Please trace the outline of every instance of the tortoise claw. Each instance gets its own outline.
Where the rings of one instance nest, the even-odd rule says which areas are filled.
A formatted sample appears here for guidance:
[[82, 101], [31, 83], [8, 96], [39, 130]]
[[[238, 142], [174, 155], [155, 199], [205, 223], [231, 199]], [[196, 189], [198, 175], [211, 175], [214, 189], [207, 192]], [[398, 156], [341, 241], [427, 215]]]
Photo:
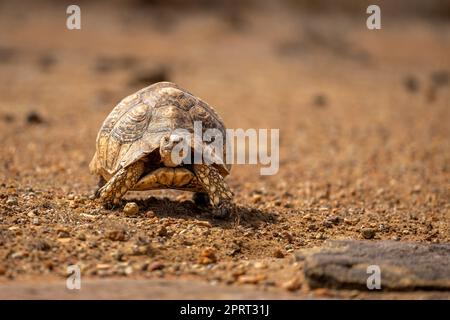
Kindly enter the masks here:
[[230, 217], [233, 209], [233, 206], [229, 203], [223, 203], [218, 206], [213, 208], [212, 212], [211, 212], [214, 218], [222, 219], [226, 219]]

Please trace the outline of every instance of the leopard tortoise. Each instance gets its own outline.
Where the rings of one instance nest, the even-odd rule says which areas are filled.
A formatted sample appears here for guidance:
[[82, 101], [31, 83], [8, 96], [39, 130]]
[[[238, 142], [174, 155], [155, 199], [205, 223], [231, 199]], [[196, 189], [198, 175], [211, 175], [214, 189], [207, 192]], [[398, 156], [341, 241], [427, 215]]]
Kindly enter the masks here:
[[[197, 163], [193, 161], [174, 162], [172, 155], [173, 148], [186, 137], [176, 133], [176, 129], [183, 129], [189, 132], [194, 132], [194, 121], [201, 121], [203, 132], [208, 129], [218, 129], [225, 141], [226, 133], [224, 123], [211, 106], [173, 83], [167, 82], [159, 82], [142, 89], [122, 100], [105, 119], [96, 139], [96, 151], [90, 164], [90, 172], [101, 177], [96, 195], [107, 206], [117, 206], [128, 190], [176, 189], [194, 192], [194, 201], [198, 204], [212, 204], [214, 215], [225, 216], [231, 212], [233, 194], [224, 179], [230, 173], [231, 165], [224, 162]], [[202, 141], [198, 144], [188, 140], [190, 156], [209, 147], [208, 143]], [[222, 154], [226, 156], [225, 147]]]

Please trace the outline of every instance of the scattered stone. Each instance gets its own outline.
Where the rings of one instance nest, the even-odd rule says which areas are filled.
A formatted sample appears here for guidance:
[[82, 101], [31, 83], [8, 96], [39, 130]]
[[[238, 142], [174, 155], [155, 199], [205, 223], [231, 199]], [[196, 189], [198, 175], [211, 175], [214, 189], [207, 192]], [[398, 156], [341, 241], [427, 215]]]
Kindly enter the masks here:
[[258, 194], [254, 194], [252, 197], [253, 203], [260, 203], [262, 199], [262, 196]]
[[367, 290], [367, 267], [371, 265], [378, 265], [382, 273], [381, 289], [398, 290], [450, 290], [450, 244], [426, 244], [385, 241], [372, 242], [348, 240], [349, 241], [327, 241], [323, 247], [318, 248], [301, 250], [301, 254], [305, 255], [304, 270], [305, 278], [311, 288], [326, 288]]
[[285, 282], [281, 285], [282, 288], [287, 290], [290, 291], [295, 291], [301, 288], [302, 284], [299, 278], [297, 277], [295, 277]]
[[285, 230], [282, 234], [283, 238], [287, 240], [290, 244], [291, 243], [294, 241], [294, 238], [292, 234], [286, 231]]
[[156, 215], [154, 211], [150, 210], [146, 212], [145, 215], [146, 218], [154, 218]]
[[135, 256], [141, 256], [145, 255], [150, 256], [154, 256], [156, 252], [154, 248], [149, 244], [145, 245], [138, 245], [134, 244], [126, 247], [124, 253], [128, 255]]
[[314, 296], [318, 297], [327, 298], [331, 297], [334, 295], [326, 288], [318, 288], [313, 291], [314, 295]]
[[55, 56], [51, 54], [43, 54], [38, 60], [38, 64], [42, 69], [44, 71], [49, 71], [57, 62], [57, 60]]
[[418, 91], [419, 89], [419, 82], [417, 78], [414, 76], [410, 75], [406, 77], [405, 76], [403, 83], [406, 90], [413, 93]]
[[205, 227], [210, 228], [212, 227], [210, 222], [209, 221], [205, 221], [199, 220], [201, 221], [196, 221], [195, 223], [196, 225]]
[[133, 272], [134, 271], [132, 266], [127, 266], [124, 270], [124, 274], [127, 275], [127, 276], [132, 274]]
[[17, 205], [18, 203], [17, 197], [16, 199], [15, 197], [13, 198], [11, 197], [7, 199], [6, 204], [6, 205], [10, 206]]
[[450, 83], [450, 72], [443, 70], [439, 70], [441, 71], [436, 71], [431, 74], [431, 79], [434, 85], [437, 86], [444, 86]]
[[230, 244], [229, 249], [227, 252], [227, 255], [234, 256], [241, 252], [241, 248], [242, 244], [239, 242], [234, 242]]
[[259, 262], [255, 262], [253, 266], [256, 269], [265, 269], [267, 268], [267, 264], [263, 263], [265, 262], [261, 262], [257, 261]]
[[359, 219], [357, 218], [352, 218], [354, 219], [348, 218], [344, 218], [344, 223], [348, 225], [354, 226], [355, 225], [359, 222]]
[[198, 259], [198, 263], [201, 264], [205, 265], [208, 264], [215, 263], [217, 262], [216, 251], [212, 248], [205, 248], [200, 254]]
[[15, 118], [13, 114], [7, 113], [5, 113], [1, 115], [1, 119], [5, 122], [7, 123], [11, 123], [15, 121]]
[[242, 275], [238, 278], [237, 282], [241, 284], [257, 284], [262, 281], [266, 279], [268, 277], [264, 274], [261, 274], [257, 275]]
[[338, 216], [334, 215], [327, 217], [327, 221], [328, 221], [335, 225], [337, 225], [343, 220]]
[[327, 106], [328, 102], [326, 95], [322, 94], [318, 94], [313, 97], [313, 106], [318, 107], [323, 107]]
[[287, 244], [284, 248], [287, 252], [291, 252], [293, 249], [291, 244]]
[[284, 253], [279, 249], [276, 249], [273, 253], [273, 257], [280, 259], [285, 257]]
[[373, 239], [375, 237], [376, 231], [375, 229], [371, 228], [363, 228], [361, 231], [361, 235], [366, 239]]
[[421, 191], [421, 187], [420, 185], [416, 185], [412, 188], [411, 193], [420, 193]]
[[85, 234], [83, 233], [79, 233], [81, 234], [78, 234], [77, 238], [82, 241], [86, 241], [86, 239], [87, 239]]
[[139, 209], [138, 205], [134, 202], [129, 202], [124, 206], [123, 211], [124, 212], [126, 216], [132, 216], [136, 215], [139, 211]]
[[59, 229], [57, 233], [58, 237], [59, 238], [70, 238], [70, 233], [66, 230], [61, 229], [60, 231]]
[[69, 207], [72, 208], [77, 208], [78, 206], [78, 204], [74, 201], [69, 201]]
[[33, 243], [32, 244], [32, 248], [36, 250], [42, 251], [46, 251], [50, 250], [52, 246], [45, 240], [38, 239]]
[[20, 259], [24, 258], [28, 256], [28, 253], [27, 253], [23, 251], [18, 251], [16, 252], [15, 252], [11, 254], [11, 258], [16, 259]]
[[87, 214], [85, 213], [81, 213], [80, 216], [82, 216], [90, 220], [94, 220], [98, 217], [95, 215]]
[[106, 270], [112, 267], [111, 266], [110, 264], [105, 264], [99, 263], [101, 264], [97, 264], [96, 267], [97, 270]]
[[27, 114], [26, 118], [26, 122], [29, 124], [40, 124], [44, 123], [44, 120], [40, 114], [35, 111], [31, 111]]
[[150, 264], [147, 268], [147, 270], [151, 271], [160, 270], [164, 269], [165, 265], [163, 263], [159, 262], [154, 262]]
[[167, 228], [164, 226], [162, 226], [158, 228], [157, 233], [158, 236], [163, 237], [167, 236], [168, 234]]
[[323, 233], [318, 233], [315, 238], [315, 239], [320, 240], [325, 240], [326, 238], [325, 234]]
[[109, 239], [113, 241], [125, 241], [126, 239], [126, 232], [123, 230], [109, 230], [108, 232], [107, 230], [106, 237]]
[[327, 228], [331, 228], [333, 226], [332, 222], [331, 222], [328, 220], [324, 220], [322, 223], [323, 226]]

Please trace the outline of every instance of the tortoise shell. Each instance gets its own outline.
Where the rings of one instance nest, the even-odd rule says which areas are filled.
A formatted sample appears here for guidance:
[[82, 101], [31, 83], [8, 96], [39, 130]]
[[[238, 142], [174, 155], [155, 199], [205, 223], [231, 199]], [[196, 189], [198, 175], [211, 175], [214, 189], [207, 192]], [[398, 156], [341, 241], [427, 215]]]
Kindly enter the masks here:
[[[97, 136], [95, 154], [90, 164], [91, 172], [99, 174], [108, 179], [121, 168], [126, 167], [151, 153], [159, 148], [161, 138], [175, 129], [185, 129], [192, 133], [194, 132], [194, 121], [201, 121], [203, 133], [208, 129], [218, 129], [222, 133], [224, 150], [223, 155], [226, 160], [225, 140], [226, 130], [222, 120], [211, 106], [173, 83], [167, 82], [160, 82], [142, 89], [122, 100], [111, 112], [105, 120]], [[214, 164], [223, 176], [228, 175], [231, 169], [231, 164]], [[202, 147], [209, 147], [206, 143], [202, 141]]]

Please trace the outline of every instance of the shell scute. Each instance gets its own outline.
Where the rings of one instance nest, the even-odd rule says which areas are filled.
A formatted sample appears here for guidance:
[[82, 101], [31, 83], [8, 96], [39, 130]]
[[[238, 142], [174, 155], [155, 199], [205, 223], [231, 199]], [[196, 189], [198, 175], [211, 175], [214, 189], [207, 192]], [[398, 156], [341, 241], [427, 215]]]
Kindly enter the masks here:
[[[111, 112], [105, 120], [97, 137], [97, 149], [90, 165], [91, 171], [109, 177], [122, 167], [125, 167], [138, 160], [158, 148], [161, 138], [167, 133], [179, 128], [193, 131], [193, 121], [202, 121], [203, 131], [209, 128], [215, 128], [221, 131], [225, 139], [225, 128], [221, 119], [212, 107], [176, 85], [168, 82], [160, 82], [145, 88], [123, 99]], [[224, 175], [228, 174], [231, 166], [224, 165], [221, 171]]]

